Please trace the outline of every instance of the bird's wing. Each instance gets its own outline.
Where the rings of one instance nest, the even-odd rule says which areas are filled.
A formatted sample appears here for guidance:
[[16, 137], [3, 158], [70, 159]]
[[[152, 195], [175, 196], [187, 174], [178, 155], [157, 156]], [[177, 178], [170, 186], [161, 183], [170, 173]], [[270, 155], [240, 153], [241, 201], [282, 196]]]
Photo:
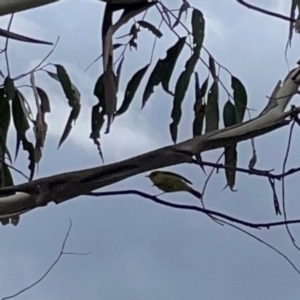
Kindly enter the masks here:
[[186, 178], [179, 174], [167, 171], [160, 171], [163, 173], [178, 177], [179, 178], [190, 184], [191, 184], [193, 183]]

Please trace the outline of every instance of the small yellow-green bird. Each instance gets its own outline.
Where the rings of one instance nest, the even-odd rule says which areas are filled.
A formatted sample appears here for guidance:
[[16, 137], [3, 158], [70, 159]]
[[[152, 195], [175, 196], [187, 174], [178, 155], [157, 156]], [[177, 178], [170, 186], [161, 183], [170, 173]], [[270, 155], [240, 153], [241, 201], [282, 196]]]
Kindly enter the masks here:
[[150, 173], [151, 174], [145, 177], [149, 177], [153, 184], [155, 186], [164, 192], [167, 193], [177, 192], [182, 191], [186, 191], [190, 193], [196, 197], [200, 199], [202, 199], [202, 194], [199, 192], [195, 190], [186, 183], [192, 184], [189, 180], [178, 174], [172, 172], [162, 171], [157, 170], [159, 171], [154, 171]]

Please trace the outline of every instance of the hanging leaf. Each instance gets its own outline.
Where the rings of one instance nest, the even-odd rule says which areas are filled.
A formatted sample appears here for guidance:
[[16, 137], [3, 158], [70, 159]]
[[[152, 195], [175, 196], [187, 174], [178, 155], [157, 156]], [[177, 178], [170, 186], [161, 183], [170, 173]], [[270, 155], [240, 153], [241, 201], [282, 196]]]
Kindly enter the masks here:
[[7, 136], [11, 118], [11, 114], [9, 100], [6, 96], [5, 90], [4, 88], [0, 88], [0, 186], [7, 186], [11, 184], [12, 180], [10, 172], [5, 162], [5, 155], [7, 154], [11, 163], [11, 157], [7, 147]]
[[[297, 25], [297, 20], [295, 23], [292, 21], [290, 21], [289, 24], [289, 30], [288, 39], [285, 50], [285, 55], [286, 57], [287, 53], [288, 46], [291, 46], [292, 36], [293, 38], [293, 32], [294, 26]], [[291, 20], [295, 19], [296, 7], [296, 0], [292, 0], [291, 2], [290, 17]]]
[[245, 113], [247, 105], [247, 93], [245, 88], [241, 81], [237, 78], [233, 76], [231, 78], [231, 86], [233, 90], [233, 96], [235, 104], [236, 114], [237, 123], [241, 123], [243, 120]]
[[50, 104], [49, 99], [46, 93], [43, 89], [40, 88], [35, 86], [35, 88], [39, 98], [39, 107], [34, 123], [34, 130], [36, 142], [35, 147], [35, 161], [37, 164], [40, 160], [42, 156], [42, 149], [44, 146], [45, 141], [48, 128], [48, 126], [45, 120], [45, 114], [49, 112], [50, 112]]
[[31, 38], [21, 35], [17, 34], [7, 30], [3, 29], [0, 28], [0, 36], [10, 39], [12, 39], [24, 42], [39, 44], [53, 45], [53, 43], [48, 42], [35, 39]]
[[80, 94], [78, 90], [75, 85], [73, 85], [67, 72], [63, 66], [58, 64], [55, 65], [55, 66], [57, 70], [57, 75], [59, 80], [61, 84], [67, 99], [69, 100], [69, 105], [72, 107], [73, 104], [76, 104], [80, 102]]
[[205, 24], [202, 13], [198, 10], [194, 8], [192, 16], [192, 24], [193, 42], [194, 44], [192, 56], [188, 60], [185, 65], [185, 69], [180, 75], [176, 84], [175, 89], [175, 94], [173, 102], [173, 108], [171, 113], [171, 117], [173, 121], [170, 125], [170, 130], [172, 141], [176, 144], [178, 130], [178, 126], [181, 118], [182, 113], [181, 106], [187, 90], [189, 85], [190, 79], [194, 71], [196, 65], [199, 58], [202, 45], [204, 37], [204, 26]]
[[154, 91], [154, 87], [158, 86], [161, 82], [163, 77], [163, 65], [161, 60], [158, 60], [156, 65], [151, 74], [146, 85], [143, 95], [142, 102], [142, 108], [143, 108], [151, 95]]
[[[0, 183], [1, 187], [13, 186], [14, 185], [12, 176], [9, 168], [7, 164], [6, 163], [2, 163], [1, 170], [1, 181]], [[14, 194], [13, 191], [12, 193], [2, 194], [1, 197], [10, 195]]]
[[227, 127], [234, 125], [237, 123], [236, 113], [235, 106], [228, 100], [225, 105], [223, 111], [223, 118], [224, 126]]
[[194, 8], [193, 10], [192, 17], [192, 27], [193, 43], [194, 47], [201, 47], [204, 39], [204, 34], [205, 22], [202, 12]]
[[95, 105], [94, 105], [92, 110], [91, 123], [91, 132], [90, 137], [93, 141], [95, 145], [96, 145], [100, 156], [103, 162], [103, 156], [100, 143], [99, 141], [100, 137], [100, 132], [103, 126], [105, 121], [104, 118], [104, 114], [102, 109], [101, 111], [101, 107], [99, 103]]
[[184, 12], [187, 16], [187, 11], [190, 6], [190, 4], [185, 0], [183, 0], [183, 2], [179, 10], [178, 17], [177, 17], [175, 22], [173, 26], [172, 25], [173, 30], [180, 22], [181, 18]]
[[[224, 151], [225, 161], [225, 166], [229, 166], [230, 168], [225, 168], [225, 173], [227, 181], [227, 185], [233, 192], [233, 188], [235, 184], [236, 172], [235, 167], [236, 169], [237, 163], [237, 145], [236, 143], [232, 143], [232, 145], [225, 147], [225, 153]], [[228, 100], [225, 105], [223, 111], [223, 118], [224, 126], [227, 127], [237, 124], [236, 109], [234, 105]]]
[[184, 38], [179, 38], [177, 42], [171, 47], [167, 50], [165, 59], [159, 59], [148, 80], [143, 96], [143, 102], [142, 106], [143, 108], [151, 95], [154, 91], [154, 87], [159, 85], [161, 83], [163, 88], [167, 93], [171, 93], [169, 90], [169, 82], [171, 78], [172, 74], [178, 58], [182, 50], [185, 43], [186, 37], [182, 37]]
[[121, 106], [117, 112], [116, 113], [117, 116], [122, 114], [126, 112], [130, 105], [139, 86], [150, 64], [149, 64], [144, 67], [136, 72], [130, 80], [127, 85], [123, 101]]
[[11, 113], [10, 108], [9, 99], [6, 95], [5, 90], [5, 88], [0, 88], [0, 136], [1, 134], [0, 140], [1, 150], [2, 154], [4, 154], [7, 140], [7, 136], [8, 130], [10, 123]]
[[177, 128], [179, 124], [181, 118], [182, 112], [181, 106], [185, 96], [187, 90], [189, 85], [190, 79], [193, 73], [195, 67], [199, 57], [193, 54], [187, 62], [185, 68], [185, 69], [180, 75], [175, 88], [175, 94], [173, 102], [173, 108], [171, 113], [171, 117], [173, 121], [170, 126], [170, 129], [172, 140], [176, 144], [178, 128], [177, 130]]
[[203, 83], [200, 89], [201, 98], [204, 98], [206, 94], [208, 86], [209, 79], [209, 75]]
[[218, 77], [216, 72], [215, 61], [211, 55], [209, 55], [209, 68], [211, 73], [214, 80], [218, 80]]
[[107, 124], [105, 132], [107, 134], [109, 133], [111, 124], [113, 121], [117, 106], [117, 92], [116, 77], [112, 68], [112, 64], [108, 64], [107, 66], [107, 70], [103, 73], [104, 93], [105, 104], [105, 108], [104, 112], [107, 117]]
[[206, 112], [206, 133], [210, 132], [219, 128], [219, 111], [218, 102], [219, 92], [218, 85], [217, 81], [214, 81], [208, 93], [207, 99]]
[[169, 83], [174, 69], [179, 56], [185, 44], [186, 38], [187, 37], [181, 37], [183, 38], [179, 38], [177, 42], [171, 47], [167, 50], [167, 53], [165, 58], [161, 61], [163, 66], [163, 74], [162, 81], [161, 81], [163, 89], [167, 92], [169, 92]]
[[51, 111], [49, 98], [45, 91], [42, 89], [38, 87], [36, 87], [37, 91], [41, 101], [41, 109], [42, 113], [50, 113]]
[[81, 96], [79, 91], [76, 86], [72, 83], [69, 76], [67, 72], [63, 66], [58, 64], [55, 64], [56, 70], [57, 70], [57, 74], [47, 71], [48, 74], [53, 78], [59, 81], [62, 87], [66, 97], [68, 99], [68, 103], [70, 107], [72, 107], [68, 120], [61, 138], [59, 142], [58, 149], [66, 139], [68, 136], [73, 126], [72, 124], [74, 124], [79, 115], [81, 109], [80, 98]]
[[12, 100], [14, 96], [15, 92], [15, 89], [14, 82], [10, 77], [6, 77], [4, 81], [4, 91], [6, 96], [8, 100]]
[[200, 88], [200, 83], [199, 76], [198, 72], [196, 72], [194, 73], [195, 77], [195, 103], [198, 102], [203, 102], [201, 101], [202, 99]]
[[163, 35], [160, 30], [155, 27], [155, 26], [148, 22], [142, 20], [137, 22], [140, 26], [147, 29], [152, 32], [155, 36], [159, 38], [163, 36]]
[[103, 74], [101, 74], [98, 79], [95, 85], [94, 90], [94, 95], [98, 98], [100, 107], [104, 110], [105, 110], [105, 106], [104, 91], [104, 87]]
[[205, 114], [205, 110], [206, 106], [204, 103], [201, 107], [201, 109], [197, 108], [197, 114], [195, 111], [195, 116], [193, 124], [193, 137], [197, 136], [202, 134], [204, 120]]
[[124, 60], [125, 57], [123, 56], [117, 68], [116, 73], [116, 79], [115, 77], [116, 81], [116, 85], [118, 91], [120, 76], [121, 76], [121, 72]]
[[231, 168], [226, 168], [225, 171], [226, 178], [227, 180], [227, 184], [232, 192], [235, 184], [236, 176], [236, 171], [235, 169], [237, 165], [237, 156], [236, 143], [234, 143], [230, 146], [225, 147], [225, 154], [224, 152], [225, 160], [225, 166], [229, 166]]
[[193, 124], [193, 137], [197, 136], [202, 134], [203, 123], [205, 114], [205, 105], [203, 104], [200, 86], [199, 78], [198, 73], [195, 73], [195, 99], [194, 110], [195, 116]]
[[80, 102], [80, 93], [76, 86], [72, 84], [68, 74], [63, 66], [57, 64], [56, 66], [55, 64], [57, 70], [57, 74], [54, 73], [49, 71], [46, 71], [50, 77], [60, 82], [66, 97], [69, 101], [69, 105], [72, 106], [73, 102], [74, 103]]
[[22, 95], [20, 91], [16, 90], [15, 96], [12, 100], [12, 113], [14, 124], [17, 134], [16, 144], [15, 159], [16, 159], [18, 154], [20, 143], [22, 142], [23, 149], [28, 152], [29, 163], [28, 167], [30, 171], [30, 177], [29, 175], [30, 180], [32, 179], [34, 174], [35, 168], [35, 158], [34, 147], [32, 143], [28, 141], [26, 135], [26, 131], [30, 128], [29, 123], [27, 117], [30, 113], [26, 112], [25, 99], [23, 95]]
[[12, 104], [12, 114], [15, 128], [17, 132], [16, 148], [15, 155], [15, 159], [17, 158], [19, 150], [19, 147], [23, 137], [25, 136], [27, 130], [30, 128], [28, 120], [24, 111], [24, 104], [22, 103], [24, 99], [24, 96], [18, 91], [17, 90], [14, 99], [13, 97]]
[[58, 147], [59, 148], [66, 139], [70, 133], [73, 126], [73, 125], [78, 117], [80, 112], [80, 105], [78, 106], [73, 108], [70, 113], [68, 120], [63, 133], [59, 142]]

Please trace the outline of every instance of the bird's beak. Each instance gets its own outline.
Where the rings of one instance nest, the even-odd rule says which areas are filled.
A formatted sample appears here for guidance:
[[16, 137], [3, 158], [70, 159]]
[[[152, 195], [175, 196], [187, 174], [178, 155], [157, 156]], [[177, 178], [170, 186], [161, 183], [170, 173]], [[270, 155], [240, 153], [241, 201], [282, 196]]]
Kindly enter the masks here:
[[150, 175], [146, 175], [145, 177], [150, 177]]

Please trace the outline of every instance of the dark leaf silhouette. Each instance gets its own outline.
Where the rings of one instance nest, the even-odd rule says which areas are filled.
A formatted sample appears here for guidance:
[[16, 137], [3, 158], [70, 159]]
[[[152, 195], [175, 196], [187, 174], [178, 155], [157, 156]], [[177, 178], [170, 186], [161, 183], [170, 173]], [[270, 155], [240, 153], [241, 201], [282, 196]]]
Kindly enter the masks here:
[[233, 96], [235, 104], [236, 114], [237, 121], [238, 123], [242, 122], [244, 117], [247, 105], [247, 93], [245, 88], [241, 81], [237, 78], [233, 76], [232, 75], [231, 82], [231, 86], [233, 90]]
[[198, 73], [195, 73], [195, 98], [194, 109], [195, 117], [193, 123], [193, 135], [194, 137], [202, 134], [203, 124], [204, 119], [205, 115], [205, 106], [203, 102], [203, 98], [201, 94], [200, 84], [199, 80], [199, 76]]
[[17, 158], [18, 153], [20, 145], [22, 142], [23, 149], [28, 152], [29, 163], [28, 167], [30, 171], [30, 175], [29, 178], [32, 179], [34, 174], [35, 168], [35, 156], [34, 147], [32, 143], [27, 140], [26, 133], [29, 128], [30, 128], [29, 123], [27, 117], [29, 114], [25, 105], [25, 99], [23, 95], [22, 95], [20, 91], [16, 90], [15, 96], [12, 100], [12, 114], [15, 128], [17, 133], [16, 146], [15, 158]]
[[151, 95], [154, 91], [154, 87], [158, 86], [161, 82], [163, 77], [163, 64], [161, 60], [158, 60], [156, 65], [151, 73], [147, 83], [143, 94], [142, 103], [142, 108], [143, 108]]
[[211, 73], [214, 80], [217, 80], [218, 78], [216, 71], [215, 62], [213, 58], [211, 57], [213, 56], [209, 56], [209, 68]]
[[182, 13], [186, 13], [187, 15], [187, 11], [190, 6], [190, 4], [185, 0], [183, 0], [183, 2], [179, 10], [178, 16], [174, 24], [173, 25], [173, 29], [180, 23], [182, 15], [184, 14]]
[[6, 77], [4, 81], [4, 91], [6, 96], [8, 100], [12, 100], [15, 94], [15, 89], [14, 82], [10, 77]]
[[39, 44], [52, 45], [54, 44], [52, 43], [35, 39], [31, 38], [21, 35], [14, 33], [10, 31], [6, 30], [0, 28], [0, 36], [7, 38], [16, 40], [24, 42]]
[[69, 116], [68, 120], [61, 138], [59, 142], [58, 149], [66, 139], [68, 136], [73, 126], [72, 124], [75, 122], [79, 115], [81, 107], [80, 101], [80, 97], [81, 97], [80, 93], [76, 86], [72, 83], [68, 74], [66, 70], [62, 65], [57, 64], [55, 65], [57, 72], [56, 74], [49, 71], [46, 72], [53, 78], [59, 81], [62, 87], [66, 97], [68, 99], [68, 103], [69, 105], [72, 109]]
[[147, 29], [152, 32], [155, 36], [159, 38], [163, 36], [163, 35], [160, 30], [155, 27], [155, 26], [148, 22], [144, 21], [138, 21], [137, 23], [142, 27]]
[[[237, 165], [237, 145], [236, 143], [232, 143], [232, 145], [225, 147], [225, 154], [224, 152], [225, 160], [225, 165], [231, 167], [225, 169], [225, 173], [227, 181], [227, 184], [232, 191], [235, 184], [236, 173], [235, 169]], [[234, 105], [228, 100], [225, 105], [223, 111], [223, 118], [224, 126], [227, 127], [237, 124], [236, 109]]]
[[194, 46], [192, 55], [188, 60], [185, 65], [185, 69], [180, 75], [177, 81], [175, 88], [175, 93], [173, 103], [173, 108], [171, 114], [172, 122], [170, 125], [170, 130], [172, 141], [176, 143], [178, 131], [178, 126], [181, 118], [182, 112], [181, 106], [188, 88], [191, 76], [192, 76], [195, 67], [199, 58], [202, 45], [204, 37], [204, 26], [205, 24], [202, 13], [198, 10], [194, 8], [192, 16], [192, 29]]
[[209, 78], [209, 76], [208, 76], [201, 86], [200, 91], [201, 97], [204, 98], [206, 94], [208, 86]]
[[167, 50], [167, 52], [166, 57], [162, 60], [161, 60], [163, 67], [163, 74], [162, 81], [161, 81], [163, 89], [167, 92], [169, 92], [169, 83], [175, 67], [177, 61], [180, 54], [181, 53], [185, 43], [186, 39], [186, 37], [181, 37], [183, 38], [179, 38], [177, 42], [171, 47]]
[[209, 131], [217, 130], [219, 127], [219, 108], [218, 104], [219, 92], [218, 85], [217, 81], [214, 81], [209, 91], [207, 96], [206, 115], [206, 133], [211, 132]]
[[234, 125], [237, 123], [236, 113], [235, 106], [228, 100], [225, 105], [223, 111], [223, 118], [224, 126], [227, 127]]
[[130, 80], [127, 85], [125, 92], [124, 98], [121, 106], [116, 113], [116, 115], [120, 115], [126, 112], [130, 105], [139, 86], [149, 66], [149, 64], [144, 67], [136, 72]]
[[237, 165], [237, 147], [236, 143], [233, 143], [232, 145], [225, 147], [225, 154], [224, 152], [225, 160], [225, 165], [231, 167], [225, 169], [225, 173], [227, 181], [227, 184], [232, 191], [234, 191], [233, 188], [235, 184], [236, 176], [236, 171], [235, 169]]

